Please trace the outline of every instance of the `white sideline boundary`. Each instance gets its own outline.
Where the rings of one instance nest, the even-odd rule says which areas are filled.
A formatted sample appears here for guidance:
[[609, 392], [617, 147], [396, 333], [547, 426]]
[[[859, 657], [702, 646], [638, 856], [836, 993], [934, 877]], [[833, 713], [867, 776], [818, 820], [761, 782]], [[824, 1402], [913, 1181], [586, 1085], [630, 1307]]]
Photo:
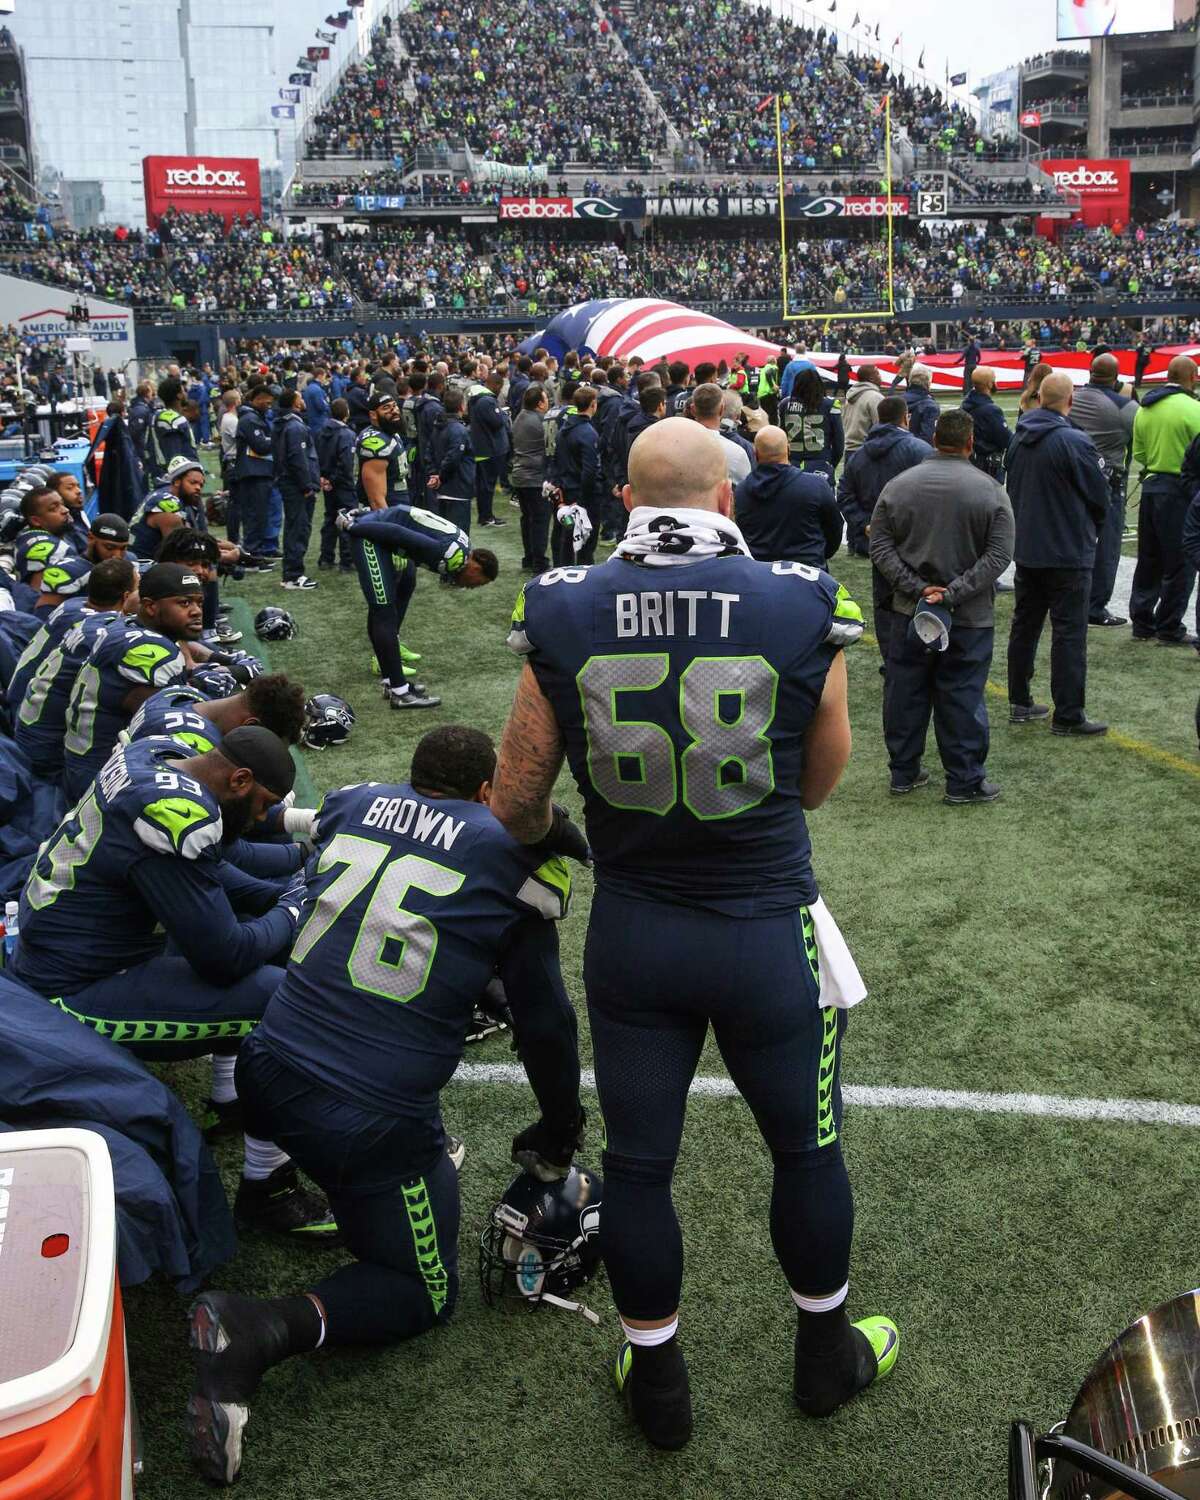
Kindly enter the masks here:
[[[843, 1088], [844, 1102], [859, 1107], [893, 1109], [941, 1110], [968, 1113], [1200, 1128], [1200, 1106], [1139, 1099], [1104, 1099], [1024, 1093], [998, 1093], [877, 1085], [848, 1085]], [[451, 1080], [456, 1083], [524, 1085], [526, 1076], [520, 1065], [507, 1063], [482, 1064], [462, 1063]], [[689, 1091], [692, 1096], [707, 1098], [734, 1098], [738, 1091], [730, 1078], [700, 1074], [694, 1078]], [[595, 1074], [590, 1068], [582, 1070], [581, 1085], [592, 1092], [595, 1088]]]

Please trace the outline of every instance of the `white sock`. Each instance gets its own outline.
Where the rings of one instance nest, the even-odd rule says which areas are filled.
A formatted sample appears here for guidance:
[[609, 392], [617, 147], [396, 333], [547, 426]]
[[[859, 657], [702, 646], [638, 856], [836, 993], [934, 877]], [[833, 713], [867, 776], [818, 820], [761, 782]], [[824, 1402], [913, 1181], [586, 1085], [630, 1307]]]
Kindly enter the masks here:
[[838, 1290], [824, 1297], [814, 1297], [801, 1295], [794, 1290], [790, 1291], [792, 1298], [798, 1309], [811, 1313], [825, 1313], [834, 1311], [846, 1301], [848, 1296], [848, 1282]]
[[267, 1179], [274, 1170], [286, 1164], [289, 1160], [288, 1156], [273, 1143], [256, 1139], [245, 1134], [244, 1139], [244, 1157], [243, 1178], [252, 1181], [262, 1181]]
[[315, 1299], [309, 1298], [313, 1301], [318, 1313], [320, 1324], [320, 1333], [317, 1341], [314, 1346], [314, 1350], [319, 1349], [325, 1341], [327, 1328], [326, 1325], [326, 1318], [321, 1306], [316, 1303]]
[[677, 1315], [665, 1326], [651, 1329], [641, 1328], [632, 1328], [622, 1320], [622, 1329], [625, 1337], [632, 1345], [640, 1347], [655, 1347], [668, 1341], [677, 1334], [679, 1320]]
[[402, 696], [407, 694], [410, 690], [407, 681], [402, 680], [400, 684], [390, 683], [389, 688], [392, 695], [397, 696]]
[[237, 1059], [235, 1055], [223, 1056], [214, 1054], [211, 1060], [212, 1070], [211, 1097], [214, 1103], [223, 1104], [234, 1102], [237, 1098], [234, 1074]]

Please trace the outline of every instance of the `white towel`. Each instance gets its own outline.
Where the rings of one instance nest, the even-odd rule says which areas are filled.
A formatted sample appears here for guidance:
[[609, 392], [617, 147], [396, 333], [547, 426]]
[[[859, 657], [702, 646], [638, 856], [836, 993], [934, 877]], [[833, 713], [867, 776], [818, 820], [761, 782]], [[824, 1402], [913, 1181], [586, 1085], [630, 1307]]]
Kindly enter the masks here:
[[809, 907], [818, 953], [818, 968], [821, 1006], [849, 1009], [861, 1002], [867, 996], [867, 989], [839, 927], [822, 898], [818, 897]]

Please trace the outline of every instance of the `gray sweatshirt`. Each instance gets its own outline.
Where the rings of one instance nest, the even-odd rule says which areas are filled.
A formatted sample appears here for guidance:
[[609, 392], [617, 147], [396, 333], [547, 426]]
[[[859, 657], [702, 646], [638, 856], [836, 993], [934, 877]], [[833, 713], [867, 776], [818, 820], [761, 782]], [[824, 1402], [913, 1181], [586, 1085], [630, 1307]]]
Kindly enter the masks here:
[[1005, 489], [964, 458], [937, 453], [888, 482], [879, 496], [870, 525], [870, 559], [893, 587], [892, 608], [911, 617], [925, 587], [933, 585], [946, 587], [945, 605], [953, 611], [955, 623], [968, 628], [986, 628], [994, 625], [994, 585], [1012, 559], [1015, 535], [1014, 517]]
[[844, 402], [843, 421], [845, 436], [845, 452], [847, 457], [861, 447], [872, 426], [878, 422], [878, 409], [885, 396], [881, 388], [870, 382], [857, 382], [852, 385]]
[[1112, 388], [1091, 383], [1076, 388], [1068, 419], [1073, 426], [1089, 435], [1108, 468], [1124, 471], [1128, 464], [1128, 451], [1134, 421], [1139, 408], [1136, 401], [1118, 394]]

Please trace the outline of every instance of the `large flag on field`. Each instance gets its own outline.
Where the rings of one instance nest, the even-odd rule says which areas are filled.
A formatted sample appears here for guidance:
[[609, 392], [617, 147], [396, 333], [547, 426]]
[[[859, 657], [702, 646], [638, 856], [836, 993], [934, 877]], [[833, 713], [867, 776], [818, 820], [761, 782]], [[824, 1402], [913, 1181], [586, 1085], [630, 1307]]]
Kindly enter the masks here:
[[635, 355], [652, 364], [661, 358], [684, 360], [691, 365], [704, 360], [732, 362], [738, 353], [748, 353], [752, 364], [760, 365], [778, 352], [777, 346], [710, 315], [691, 311], [677, 303], [652, 298], [608, 299], [577, 304], [559, 314], [540, 332], [521, 344], [521, 352], [532, 353], [539, 345], [559, 359], [572, 350], [597, 356], [609, 354], [627, 359]]

